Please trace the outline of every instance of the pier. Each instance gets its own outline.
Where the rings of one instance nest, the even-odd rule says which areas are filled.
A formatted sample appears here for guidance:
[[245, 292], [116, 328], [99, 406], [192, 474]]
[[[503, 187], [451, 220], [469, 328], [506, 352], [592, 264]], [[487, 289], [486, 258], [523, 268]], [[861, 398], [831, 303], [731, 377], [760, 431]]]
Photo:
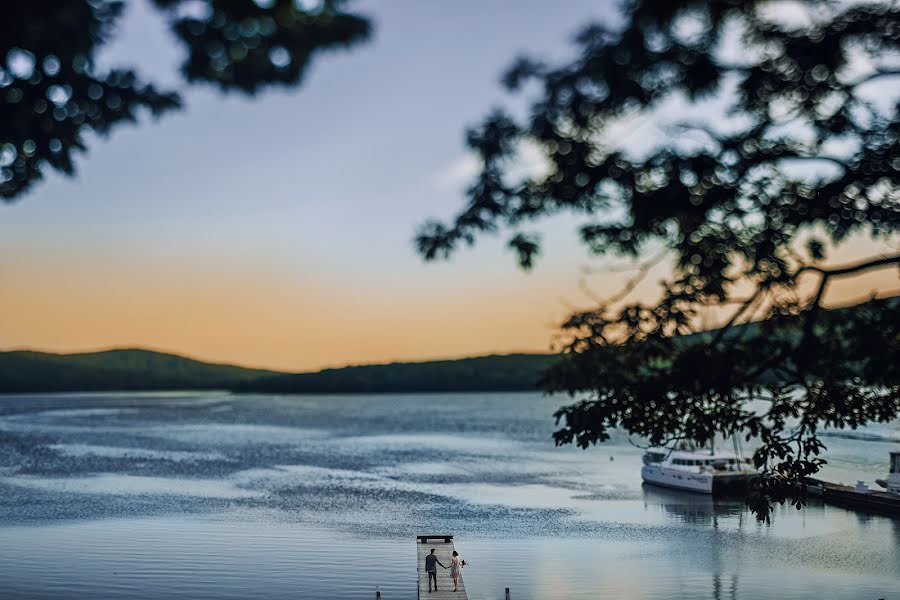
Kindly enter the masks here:
[[819, 497], [826, 503], [850, 510], [875, 514], [900, 519], [900, 494], [866, 488], [862, 489], [815, 479], [809, 479], [809, 486], [806, 491], [810, 496]]
[[425, 558], [433, 547], [440, 562], [448, 567], [454, 550], [453, 535], [420, 535], [416, 537], [418, 594], [418, 598], [430, 598], [434, 600], [450, 599], [461, 600], [467, 600], [467, 595], [462, 574], [460, 575], [458, 590], [455, 594], [453, 590], [453, 582], [450, 576], [449, 568], [445, 569], [438, 566], [437, 571], [438, 592], [428, 593], [428, 578], [425, 572]]

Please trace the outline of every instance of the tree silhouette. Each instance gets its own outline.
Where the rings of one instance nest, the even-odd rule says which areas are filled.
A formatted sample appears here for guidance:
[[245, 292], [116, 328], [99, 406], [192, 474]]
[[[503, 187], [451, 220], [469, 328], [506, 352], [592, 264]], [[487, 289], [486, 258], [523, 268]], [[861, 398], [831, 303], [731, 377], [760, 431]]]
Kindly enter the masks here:
[[[144, 83], [133, 69], [116, 69], [100, 73], [95, 64], [96, 50], [113, 37], [125, 4], [111, 0], [30, 0], [5, 4], [0, 25], [0, 198], [10, 201], [30, 188], [48, 167], [70, 175], [74, 173], [73, 153], [85, 150], [84, 132], [104, 134], [123, 122], [134, 122], [140, 109], [146, 109], [156, 116], [182, 106], [176, 91], [161, 91], [151, 84]], [[213, 84], [225, 92], [235, 91], [252, 94], [272, 85], [296, 86], [317, 51], [354, 45], [368, 38], [371, 29], [368, 19], [342, 11], [343, 0], [152, 0], [152, 4], [164, 13], [175, 36], [187, 51], [180, 71], [187, 82]]]
[[[523, 268], [529, 268], [540, 252], [540, 238], [521, 229], [545, 216], [566, 212], [585, 217], [579, 238], [594, 253], [640, 257], [662, 244], [675, 264], [656, 302], [632, 302], [626, 292], [566, 320], [562, 329], [566, 359], [546, 374], [546, 388], [581, 399], [557, 411], [556, 443], [586, 446], [606, 440], [612, 426], [647, 437], [652, 445], [688, 438], [705, 444], [716, 434], [743, 435], [759, 444], [752, 458], [764, 476], [750, 503], [759, 518], [768, 518], [773, 501], [803, 504], [804, 479], [822, 466], [820, 431], [894, 419], [900, 414], [900, 322], [896, 300], [880, 301], [836, 314], [821, 308], [831, 282], [877, 268], [897, 268], [900, 256], [893, 252], [849, 265], [825, 266], [825, 252], [858, 231], [882, 240], [896, 235], [900, 221], [900, 126], [896, 96], [887, 108], [863, 98], [860, 90], [899, 75], [900, 10], [895, 3], [794, 2], [789, 5], [753, 0], [627, 2], [622, 27], [587, 26], [577, 38], [578, 58], [556, 67], [531, 58], [519, 59], [503, 78], [510, 90], [537, 95], [527, 118], [519, 120], [500, 110], [492, 113], [466, 137], [482, 165], [463, 209], [451, 223], [427, 222], [415, 240], [424, 259], [442, 258], [487, 232], [512, 229], [510, 244]], [[729, 103], [728, 119], [692, 119], [672, 127], [669, 138], [642, 152], [630, 150], [616, 136], [615, 125], [665, 109], [674, 98], [696, 108], [713, 97]], [[525, 141], [539, 147], [547, 161], [546, 174], [515, 177], [514, 157]], [[699, 313], [727, 310], [722, 329], [697, 335]], [[788, 20], [783, 11], [790, 8], [801, 18]]]

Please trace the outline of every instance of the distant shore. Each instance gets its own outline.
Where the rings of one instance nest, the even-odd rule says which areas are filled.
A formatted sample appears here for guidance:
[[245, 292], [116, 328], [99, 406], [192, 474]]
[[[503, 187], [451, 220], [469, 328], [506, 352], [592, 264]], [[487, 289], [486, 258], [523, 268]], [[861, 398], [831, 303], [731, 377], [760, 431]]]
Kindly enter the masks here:
[[[538, 389], [543, 372], [560, 358], [560, 354], [524, 353], [497, 354], [465, 358], [351, 366], [308, 372], [294, 373], [207, 362], [174, 354], [138, 348], [130, 348], [73, 354], [60, 354], [27, 350], [0, 351], [0, 393], [37, 393], [60, 392], [227, 390], [244, 393], [331, 394], [534, 391]], [[728, 335], [755, 335], [758, 330], [757, 322], [734, 327]], [[707, 331], [687, 335], [679, 340], [685, 343], [714, 333]], [[868, 303], [833, 309], [828, 312], [854, 311]], [[892, 303], [900, 309], [900, 297], [872, 301]]]
[[460, 359], [353, 366], [303, 373], [290, 373], [205, 362], [177, 355], [142, 349], [115, 349], [93, 353], [59, 354], [31, 351], [0, 352], [0, 393], [40, 393], [63, 392], [228, 390], [245, 393], [284, 393], [307, 394], [530, 391], [537, 389], [542, 371], [559, 357], [551, 354], [523, 354], [493, 355]]

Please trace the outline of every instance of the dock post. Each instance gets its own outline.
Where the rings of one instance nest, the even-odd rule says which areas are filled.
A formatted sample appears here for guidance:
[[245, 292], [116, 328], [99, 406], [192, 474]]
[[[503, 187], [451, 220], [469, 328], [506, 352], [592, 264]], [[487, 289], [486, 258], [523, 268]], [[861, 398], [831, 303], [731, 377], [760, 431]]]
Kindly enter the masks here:
[[510, 600], [510, 589], [511, 588], [507, 587], [505, 589], [505, 600]]

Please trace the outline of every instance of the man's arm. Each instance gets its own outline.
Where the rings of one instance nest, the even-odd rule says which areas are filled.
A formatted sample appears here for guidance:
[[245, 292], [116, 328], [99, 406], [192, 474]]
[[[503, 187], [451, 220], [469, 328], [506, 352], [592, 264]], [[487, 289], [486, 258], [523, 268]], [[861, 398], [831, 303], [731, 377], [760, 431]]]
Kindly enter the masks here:
[[437, 564], [438, 564], [444, 568], [445, 568], [445, 569], [449, 567], [447, 567], [444, 565], [438, 560], [436, 560]]

